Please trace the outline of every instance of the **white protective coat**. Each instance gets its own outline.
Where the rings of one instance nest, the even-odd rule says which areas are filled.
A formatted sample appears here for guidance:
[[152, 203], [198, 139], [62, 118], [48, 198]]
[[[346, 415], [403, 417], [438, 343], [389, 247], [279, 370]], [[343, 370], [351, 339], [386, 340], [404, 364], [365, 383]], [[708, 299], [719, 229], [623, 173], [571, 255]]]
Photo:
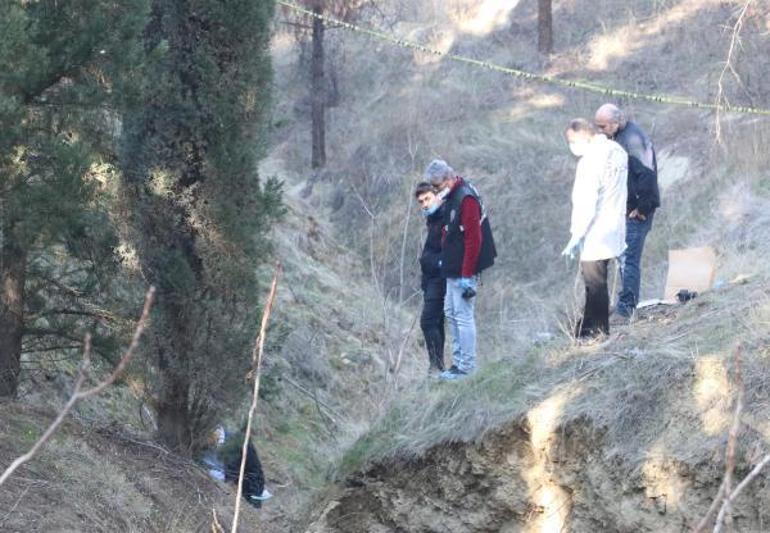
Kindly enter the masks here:
[[573, 239], [584, 238], [580, 261], [594, 261], [619, 257], [625, 249], [625, 234], [627, 189], [628, 155], [620, 145], [601, 134], [592, 137], [585, 154], [578, 161], [572, 196], [571, 234]]

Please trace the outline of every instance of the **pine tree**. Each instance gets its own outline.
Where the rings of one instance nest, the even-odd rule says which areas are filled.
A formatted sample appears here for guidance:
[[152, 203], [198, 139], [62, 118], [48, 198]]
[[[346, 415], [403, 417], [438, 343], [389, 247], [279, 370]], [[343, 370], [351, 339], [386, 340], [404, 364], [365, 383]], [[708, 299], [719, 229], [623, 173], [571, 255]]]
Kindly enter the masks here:
[[[16, 395], [24, 340], [34, 336], [44, 344], [53, 337], [78, 341], [61, 317], [72, 309], [58, 309], [51, 296], [65, 291], [70, 299], [80, 301], [85, 293], [81, 288], [92, 282], [102, 253], [110, 254], [111, 243], [104, 211], [97, 205], [93, 166], [105, 153], [105, 126], [111, 123], [108, 113], [118, 105], [133, 64], [141, 50], [137, 47], [147, 12], [144, 0], [113, 1], [89, 0], [23, 2], [7, 0], [0, 4], [0, 284], [0, 396]], [[73, 261], [77, 262], [76, 287], [68, 286], [65, 279]]]
[[178, 451], [190, 451], [220, 405], [224, 405], [243, 386], [257, 309], [255, 270], [268, 251], [266, 234], [274, 217], [280, 214], [280, 186], [272, 181], [261, 184], [256, 165], [263, 154], [271, 78], [269, 50], [270, 26], [274, 8], [271, 1], [154, 0], [145, 46], [155, 60], [144, 82], [141, 104], [126, 116], [126, 136], [121, 156], [130, 241], [136, 250], [144, 278], [157, 286], [158, 291], [149, 347], [156, 360], [154, 391], [160, 439]]

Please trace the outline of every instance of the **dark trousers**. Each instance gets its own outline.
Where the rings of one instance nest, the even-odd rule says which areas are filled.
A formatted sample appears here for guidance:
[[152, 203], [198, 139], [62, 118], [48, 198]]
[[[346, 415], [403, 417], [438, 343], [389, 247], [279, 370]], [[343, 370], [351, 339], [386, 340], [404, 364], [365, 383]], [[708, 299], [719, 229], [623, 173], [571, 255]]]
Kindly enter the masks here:
[[425, 340], [430, 367], [444, 370], [444, 346], [445, 342], [444, 317], [445, 279], [427, 281], [423, 290], [423, 308], [420, 323]]
[[586, 290], [585, 306], [583, 316], [577, 325], [576, 336], [580, 338], [593, 337], [602, 334], [609, 334], [609, 296], [607, 279], [609, 260], [600, 260], [598, 261], [582, 261], [580, 264]]
[[620, 269], [622, 281], [622, 288], [619, 295], [617, 307], [617, 313], [626, 317], [630, 317], [639, 302], [641, 275], [640, 267], [645, 239], [651, 228], [653, 216], [651, 213], [645, 221], [630, 218], [626, 222], [626, 249], [620, 260]]

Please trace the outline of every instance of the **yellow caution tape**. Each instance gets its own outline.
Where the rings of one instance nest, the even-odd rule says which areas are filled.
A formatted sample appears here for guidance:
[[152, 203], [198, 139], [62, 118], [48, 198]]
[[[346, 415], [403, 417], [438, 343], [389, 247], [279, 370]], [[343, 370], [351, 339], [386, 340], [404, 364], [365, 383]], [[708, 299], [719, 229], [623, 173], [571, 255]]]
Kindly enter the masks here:
[[428, 54], [444, 57], [455, 61], [498, 72], [522, 79], [602, 94], [608, 96], [613, 96], [659, 103], [745, 114], [750, 114], [770, 116], [770, 109], [701, 102], [678, 97], [640, 93], [609, 87], [581, 80], [568, 80], [497, 65], [492, 63], [475, 59], [430, 48], [420, 44], [403, 39], [388, 33], [363, 27], [313, 12], [296, 4], [282, 0], [276, 0], [276, 3], [282, 5], [295, 11], [337, 26], [373, 37], [404, 48], [416, 50]]

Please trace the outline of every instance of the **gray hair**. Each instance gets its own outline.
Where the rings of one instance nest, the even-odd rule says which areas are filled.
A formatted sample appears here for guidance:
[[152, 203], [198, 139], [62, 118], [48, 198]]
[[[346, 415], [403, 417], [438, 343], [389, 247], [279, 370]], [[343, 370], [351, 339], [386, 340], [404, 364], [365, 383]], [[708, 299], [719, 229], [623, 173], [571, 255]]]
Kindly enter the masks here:
[[439, 159], [435, 159], [427, 166], [424, 175], [425, 179], [433, 183], [438, 183], [443, 181], [448, 178], [455, 178], [455, 171], [443, 160]]
[[596, 113], [597, 115], [602, 114], [608, 116], [611, 120], [619, 125], [620, 129], [624, 129], [628, 121], [626, 113], [614, 104], [610, 103], [606, 103], [599, 107]]

